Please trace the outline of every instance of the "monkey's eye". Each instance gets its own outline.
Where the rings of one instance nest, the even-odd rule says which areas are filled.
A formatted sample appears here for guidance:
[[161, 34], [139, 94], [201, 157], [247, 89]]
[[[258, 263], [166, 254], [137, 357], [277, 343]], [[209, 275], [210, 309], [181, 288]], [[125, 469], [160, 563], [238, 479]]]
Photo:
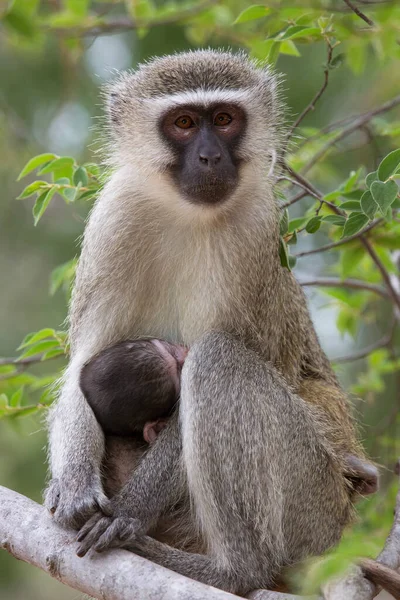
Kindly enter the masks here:
[[192, 118], [188, 116], [185, 115], [180, 117], [175, 121], [175, 125], [180, 128], [185, 129], [187, 129], [194, 126], [194, 123]]
[[229, 114], [225, 113], [220, 113], [218, 114], [217, 114], [214, 120], [214, 125], [219, 126], [226, 126], [230, 124], [232, 120], [232, 118]]

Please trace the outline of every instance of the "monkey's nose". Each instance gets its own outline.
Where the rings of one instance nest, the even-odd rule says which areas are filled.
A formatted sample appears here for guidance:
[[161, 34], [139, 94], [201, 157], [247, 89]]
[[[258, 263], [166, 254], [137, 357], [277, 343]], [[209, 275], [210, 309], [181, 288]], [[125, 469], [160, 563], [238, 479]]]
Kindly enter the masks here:
[[216, 165], [217, 165], [221, 158], [221, 156], [220, 152], [200, 152], [199, 157], [200, 162], [204, 165], [207, 166], [212, 167]]

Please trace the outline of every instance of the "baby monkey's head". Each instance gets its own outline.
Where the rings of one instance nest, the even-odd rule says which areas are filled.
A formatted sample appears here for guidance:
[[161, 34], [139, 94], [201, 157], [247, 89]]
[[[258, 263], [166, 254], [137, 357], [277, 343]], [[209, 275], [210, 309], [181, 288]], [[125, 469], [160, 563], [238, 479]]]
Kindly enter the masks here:
[[80, 385], [83, 393], [105, 433], [112, 435], [129, 435], [142, 432], [144, 426], [147, 422], [167, 417], [178, 400], [180, 393], [180, 380], [181, 370], [188, 351], [186, 347], [155, 339], [140, 339], [121, 342], [101, 352], [85, 364], [81, 372]]

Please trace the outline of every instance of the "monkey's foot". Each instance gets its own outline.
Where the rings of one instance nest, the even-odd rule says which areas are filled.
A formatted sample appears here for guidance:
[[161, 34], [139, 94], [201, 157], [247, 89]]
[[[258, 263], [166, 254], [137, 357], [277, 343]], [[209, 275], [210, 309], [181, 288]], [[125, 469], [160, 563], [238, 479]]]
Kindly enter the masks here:
[[97, 512], [82, 528], [77, 537], [77, 541], [81, 542], [77, 550], [77, 555], [82, 557], [91, 549], [101, 553], [107, 549], [125, 547], [127, 540], [133, 541], [138, 536], [143, 535], [144, 529], [140, 521], [136, 518], [122, 517], [105, 517], [103, 513]]
[[80, 478], [82, 477], [71, 478], [67, 477], [63, 479], [52, 479], [45, 493], [45, 498], [44, 503], [46, 507], [53, 515], [55, 521], [59, 524], [68, 528], [79, 529], [94, 513], [100, 509], [106, 514], [110, 514], [110, 503], [103, 491], [100, 483], [96, 481], [96, 476]]

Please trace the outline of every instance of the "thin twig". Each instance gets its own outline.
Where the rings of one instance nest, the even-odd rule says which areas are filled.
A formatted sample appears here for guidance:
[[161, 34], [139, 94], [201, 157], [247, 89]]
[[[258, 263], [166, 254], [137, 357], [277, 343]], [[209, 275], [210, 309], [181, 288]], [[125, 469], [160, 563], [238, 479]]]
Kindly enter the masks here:
[[312, 196], [321, 202], [322, 202], [328, 206], [337, 214], [343, 216], [347, 214], [334, 204], [328, 201], [323, 198], [323, 194], [318, 190], [307, 180], [300, 174], [292, 169], [288, 164], [284, 162], [283, 165], [284, 168], [292, 177], [298, 183], [299, 187], [301, 187], [305, 190]]
[[398, 309], [400, 310], [400, 297], [395, 288], [388, 272], [376, 252], [373, 246], [368, 239], [361, 235], [360, 240], [364, 247], [367, 251], [378, 269], [379, 270], [388, 290], [389, 295]]
[[[17, 367], [22, 366], [27, 366], [38, 363], [42, 362], [44, 354], [43, 353], [32, 356], [20, 359], [18, 357], [6, 358], [0, 358], [0, 366], [13, 365]], [[64, 355], [60, 354], [60, 355], [50, 357], [45, 361], [50, 360], [64, 356]]]
[[219, 0], [205, 0], [205, 1], [182, 11], [171, 14], [159, 19], [149, 20], [140, 19], [134, 20], [128, 17], [116, 17], [107, 21], [101, 22], [89, 27], [72, 28], [47, 28], [48, 30], [57, 34], [64, 35], [69, 37], [84, 36], [96, 36], [146, 28], [170, 25], [196, 16], [205, 10], [218, 3]]
[[293, 255], [298, 258], [318, 253], [327, 251], [345, 244], [350, 242], [358, 238], [362, 238], [362, 236], [383, 222], [383, 219], [377, 219], [371, 223], [361, 231], [347, 238], [341, 239], [339, 241], [330, 243], [323, 246], [306, 251], [300, 252]]
[[[377, 108], [361, 115], [358, 117], [353, 117], [354, 120], [347, 125], [344, 129], [333, 138], [326, 143], [323, 147], [318, 150], [308, 163], [300, 170], [303, 175], [309, 171], [326, 153], [330, 148], [349, 135], [369, 122], [373, 117], [388, 111], [400, 104], [400, 95], [399, 95]], [[337, 126], [341, 123], [339, 122], [333, 124], [329, 127]], [[310, 137], [307, 141], [312, 141]]]
[[375, 26], [374, 22], [357, 8], [350, 0], [343, 0], [352, 11], [359, 17], [372, 27]]
[[333, 48], [328, 40], [327, 42], [327, 61], [326, 66], [324, 70], [324, 80], [322, 85], [311, 101], [304, 109], [290, 128], [286, 138], [287, 142], [291, 138], [294, 131], [299, 125], [310, 111], [314, 110], [317, 102], [323, 94], [328, 86], [330, 69], [330, 65], [332, 58]]
[[299, 193], [290, 200], [284, 203], [279, 205], [279, 209], [284, 209], [294, 204], [303, 198], [309, 195], [311, 195], [309, 191], [308, 190]]
[[303, 185], [300, 181], [285, 176], [281, 176], [277, 179], [277, 183], [278, 183], [283, 180], [290, 182], [292, 185], [300, 187], [304, 190], [310, 195], [314, 197], [319, 200], [320, 199], [317, 194], [311, 191], [309, 186], [307, 186]]
[[378, 349], [383, 348], [389, 345], [391, 341], [393, 336], [393, 332], [390, 332], [377, 341], [349, 355], [330, 359], [332, 362], [337, 364], [359, 360], [366, 357], [373, 352]]
[[376, 284], [371, 284], [361, 280], [353, 279], [346, 279], [342, 280], [338, 278], [320, 278], [318, 277], [311, 280], [300, 281], [300, 285], [304, 287], [316, 286], [327, 287], [343, 287], [371, 292], [379, 295], [387, 299], [389, 298], [389, 294], [384, 287]]

